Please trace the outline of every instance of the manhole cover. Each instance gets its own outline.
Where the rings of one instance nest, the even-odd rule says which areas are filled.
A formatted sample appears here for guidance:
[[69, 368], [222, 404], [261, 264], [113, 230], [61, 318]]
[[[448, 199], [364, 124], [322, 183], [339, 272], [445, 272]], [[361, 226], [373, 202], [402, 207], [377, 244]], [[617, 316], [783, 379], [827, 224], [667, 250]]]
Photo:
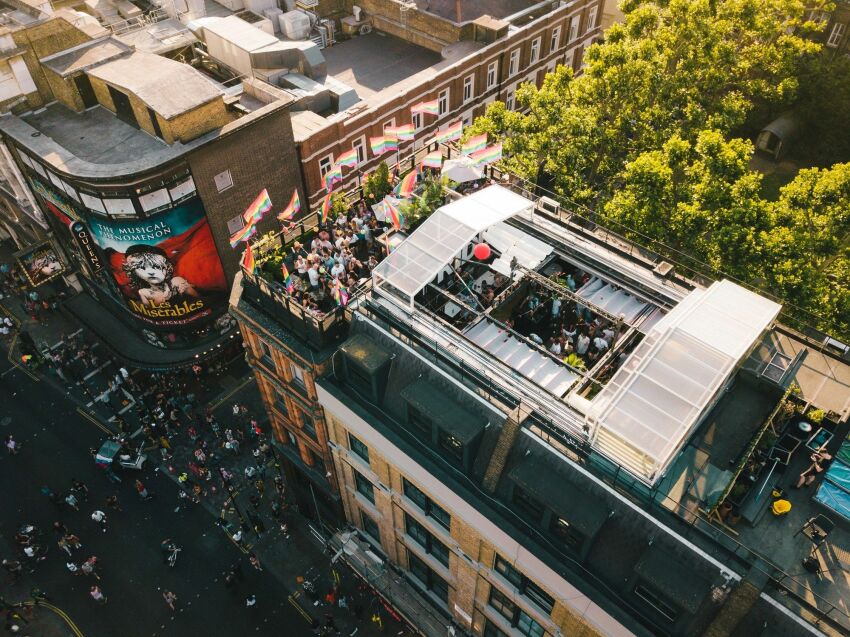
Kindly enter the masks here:
[[8, 416], [7, 416], [0, 418], [0, 426], [7, 427], [12, 422], [12, 418]]

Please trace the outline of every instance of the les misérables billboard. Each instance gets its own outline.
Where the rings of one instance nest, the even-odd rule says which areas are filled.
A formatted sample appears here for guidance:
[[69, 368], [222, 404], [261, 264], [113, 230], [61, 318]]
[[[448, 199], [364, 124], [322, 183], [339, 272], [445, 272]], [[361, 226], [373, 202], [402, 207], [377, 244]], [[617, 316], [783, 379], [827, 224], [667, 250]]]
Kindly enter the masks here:
[[196, 198], [146, 219], [121, 221], [89, 219], [90, 227], [95, 241], [104, 252], [111, 272], [131, 312], [140, 319], [163, 328], [179, 328], [211, 315], [223, 307], [226, 302], [226, 280], [200, 200]]

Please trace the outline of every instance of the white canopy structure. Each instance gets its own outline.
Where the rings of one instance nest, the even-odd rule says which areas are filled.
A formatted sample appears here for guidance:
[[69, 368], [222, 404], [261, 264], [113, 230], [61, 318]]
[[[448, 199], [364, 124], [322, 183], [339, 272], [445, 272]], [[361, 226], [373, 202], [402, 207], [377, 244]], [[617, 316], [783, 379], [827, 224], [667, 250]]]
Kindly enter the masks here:
[[713, 405], [720, 390], [731, 376], [740, 362], [778, 315], [781, 306], [725, 279], [706, 289], [695, 289], [655, 325], [599, 394], [592, 401], [587, 415], [592, 445], [651, 485], [658, 480], [690, 434]]
[[501, 186], [495, 185], [483, 189], [438, 209], [397, 248], [373, 270], [373, 286], [380, 291], [390, 291], [396, 296], [400, 294], [411, 311], [415, 295], [439, 274], [482, 231], [499, 222], [521, 213], [528, 212], [533, 208], [533, 202]]

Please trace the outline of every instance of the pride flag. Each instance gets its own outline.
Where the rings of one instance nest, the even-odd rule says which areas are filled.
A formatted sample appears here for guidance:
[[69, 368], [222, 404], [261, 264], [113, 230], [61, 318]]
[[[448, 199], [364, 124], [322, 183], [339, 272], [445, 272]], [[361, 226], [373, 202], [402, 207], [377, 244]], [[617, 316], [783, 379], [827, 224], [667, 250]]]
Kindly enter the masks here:
[[495, 162], [502, 159], [502, 143], [500, 142], [475, 153], [470, 156], [479, 166]]
[[295, 189], [288, 205], [277, 217], [280, 221], [287, 221], [292, 219], [301, 210], [300, 201], [297, 189]]
[[413, 170], [403, 177], [395, 189], [396, 196], [402, 198], [408, 198], [412, 196], [417, 180], [417, 174], [416, 170]]
[[230, 236], [230, 242], [231, 248], [235, 248], [239, 242], [248, 241], [256, 232], [256, 226], [253, 224], [249, 224]]
[[442, 161], [443, 159], [441, 150], [437, 150], [427, 154], [423, 159], [421, 163], [422, 167], [436, 168], [438, 169], [442, 167]]
[[350, 296], [348, 291], [346, 287], [341, 283], [339, 279], [336, 279], [333, 294], [333, 296], [338, 306], [346, 306], [349, 300]]
[[243, 214], [243, 219], [246, 225], [252, 225], [262, 219], [262, 216], [272, 208], [272, 203], [265, 188], [261, 192], [251, 205], [247, 208]]
[[320, 224], [325, 224], [328, 218], [331, 206], [331, 194], [330, 192], [323, 198], [320, 211], [321, 211], [320, 220]]
[[250, 244], [248, 244], [242, 258], [241, 263], [241, 267], [246, 270], [250, 274], [254, 274], [256, 264], [252, 249]]
[[415, 131], [413, 124], [406, 124], [395, 127], [388, 127], [386, 130], [387, 133], [393, 135], [398, 138], [399, 141], [410, 141], [414, 139]]
[[398, 145], [395, 137], [386, 136], [370, 137], [370, 146], [373, 153], [377, 156], [387, 152], [397, 151]]
[[388, 210], [390, 219], [393, 225], [396, 230], [400, 230], [404, 224], [405, 219], [403, 215], [399, 209], [385, 198], [384, 201]]
[[457, 121], [444, 130], [437, 133], [434, 138], [434, 141], [440, 143], [444, 143], [457, 140], [462, 136], [463, 124], [461, 120]]
[[324, 179], [325, 186], [327, 191], [330, 192], [333, 188], [334, 182], [342, 180], [342, 174], [340, 166], [335, 164], [330, 171], [325, 174]]
[[483, 150], [487, 145], [487, 134], [485, 133], [477, 136], [470, 137], [467, 141], [462, 144], [462, 153], [466, 155]]
[[437, 99], [433, 100], [420, 102], [411, 107], [411, 114], [421, 113], [439, 116], [439, 103]]
[[358, 158], [357, 151], [353, 148], [348, 151], [340, 155], [337, 160], [336, 164], [341, 167], [355, 168], [358, 164]]
[[282, 274], [285, 288], [288, 293], [292, 293], [294, 289], [294, 284], [291, 279], [291, 276], [285, 263], [282, 263]]

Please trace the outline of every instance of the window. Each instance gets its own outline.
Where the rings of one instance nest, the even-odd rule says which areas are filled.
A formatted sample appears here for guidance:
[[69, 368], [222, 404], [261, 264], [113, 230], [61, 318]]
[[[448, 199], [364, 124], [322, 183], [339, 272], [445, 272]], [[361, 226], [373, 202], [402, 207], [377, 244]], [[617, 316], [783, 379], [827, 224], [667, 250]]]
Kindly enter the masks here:
[[442, 115], [446, 114], [449, 110], [449, 98], [450, 92], [447, 87], [438, 94], [438, 114]]
[[547, 613], [550, 613], [554, 607], [554, 599], [528, 578], [497, 554], [493, 569], [517, 588], [518, 592], [526, 597], [542, 610]]
[[33, 167], [33, 163], [31, 159], [25, 154], [19, 151], [18, 150], [18, 154], [21, 161], [28, 167], [32, 169]]
[[373, 504], [375, 503], [374, 491], [374, 487], [371, 482], [358, 472], [355, 470], [355, 477], [356, 491]]
[[827, 11], [819, 10], [809, 10], [807, 19], [818, 24], [824, 24], [828, 22], [829, 18], [829, 14]]
[[524, 612], [520, 609], [516, 624], [516, 629], [521, 633], [529, 637], [542, 637], [545, 633], [543, 627]]
[[513, 501], [515, 505], [529, 516], [534, 522], [539, 522], [543, 516], [544, 508], [543, 504], [528, 494], [521, 488], [514, 487]]
[[592, 30], [596, 27], [597, 13], [598, 9], [597, 6], [592, 6], [588, 13], [588, 17], [586, 27], [586, 33]]
[[137, 215], [131, 199], [124, 198], [110, 199], [103, 198], [103, 202], [107, 212], [112, 217], [121, 218], [136, 217]]
[[322, 474], [322, 476], [326, 477], [326, 468], [324, 460], [320, 454], [311, 449], [308, 449], [308, 452], [311, 459], [313, 468]]
[[474, 92], [474, 75], [469, 75], [464, 79], [463, 86], [463, 102], [465, 103], [469, 101], [473, 98]]
[[245, 223], [243, 218], [241, 214], [234, 217], [227, 221], [227, 226], [229, 235], [232, 235], [244, 227]]
[[449, 566], [449, 551], [447, 547], [438, 540], [421, 524], [414, 518], [405, 512], [404, 516], [405, 520], [405, 526], [407, 535], [417, 542], [426, 552], [431, 555], [438, 561], [445, 566]]
[[565, 54], [564, 63], [566, 67], [573, 69], [574, 67], [574, 59], [575, 49], [569, 49]]
[[420, 131], [423, 127], [423, 121], [422, 114], [417, 112], [417, 113], [413, 114], [412, 119], [413, 126], [415, 131]]
[[463, 461], [463, 444], [459, 439], [452, 435], [441, 430], [438, 434], [438, 443], [439, 447], [448, 453], [451, 459], [461, 462]]
[[333, 156], [334, 155], [330, 154], [320, 160], [319, 163], [320, 177], [324, 178], [327, 173], [330, 172], [333, 166]]
[[433, 519], [449, 531], [450, 528], [451, 518], [450, 514], [441, 507], [434, 503], [429, 497], [413, 484], [405, 478], [403, 478], [403, 491], [404, 495], [418, 506], [425, 514]]
[[290, 444], [297, 447], [298, 446], [298, 442], [296, 437], [295, 436], [291, 431], [287, 430], [287, 434], [288, 438]]
[[571, 42], [575, 40], [578, 36], [580, 19], [580, 16], [574, 16], [570, 22], [569, 34], [568, 41]]
[[649, 605], [666, 619], [672, 622], [678, 617], [679, 611], [674, 607], [668, 603], [653, 591], [642, 584], [638, 584], [634, 590], [634, 594]]
[[550, 531], [560, 539], [564, 541], [569, 548], [575, 551], [579, 550], [584, 540], [584, 536], [579, 532], [565, 519], [553, 514], [550, 524]]
[[430, 591], [444, 603], [448, 604], [448, 586], [446, 582], [432, 571], [424, 562], [408, 550], [409, 571], [426, 589]]
[[169, 188], [170, 195], [173, 203], [176, 203], [195, 194], [196, 188], [193, 180], [191, 176], [189, 176], [183, 181]]
[[538, 61], [540, 57], [540, 52], [541, 38], [538, 37], [531, 42], [530, 51], [530, 63], [534, 63]]
[[498, 62], [494, 61], [489, 64], [487, 68], [486, 83], [486, 87], [488, 90], [494, 87], [497, 82], [497, 78]]
[[519, 72], [519, 60], [520, 52], [518, 48], [510, 53], [509, 61], [509, 65], [508, 76], [512, 76]]
[[304, 370], [298, 366], [293, 363], [290, 363], [290, 370], [291, 368], [293, 382], [303, 388], [305, 387], [305, 383]]
[[408, 424], [412, 426], [416, 433], [422, 434], [426, 436], [428, 441], [431, 441], [432, 422], [427, 416], [414, 407], [408, 404]]
[[512, 89], [507, 91], [505, 102], [506, 110], [514, 110], [515, 102], [515, 93]]
[[386, 134], [388, 128], [392, 128], [395, 127], [395, 118], [392, 119], [384, 123], [382, 129], [383, 133]]
[[836, 22], [833, 26], [832, 30], [827, 41], [826, 45], [830, 47], [835, 47], [839, 46], [847, 26], [843, 23]]
[[512, 622], [516, 612], [516, 607], [510, 599], [495, 587], [491, 586], [489, 601], [489, 605], [498, 611], [503, 616], [510, 621]]
[[352, 148], [356, 151], [358, 163], [362, 163], [366, 161], [366, 156], [365, 137], [360, 137], [362, 138], [357, 139], [352, 142]]
[[233, 186], [233, 181], [232, 176], [229, 170], [226, 170], [214, 176], [214, 183], [219, 193], [225, 191]]
[[275, 392], [275, 407], [281, 414], [287, 418], [290, 418], [289, 411], [287, 407], [284, 395], [279, 393]]
[[498, 628], [491, 620], [487, 620], [485, 627], [484, 633], [484, 637], [508, 637], [505, 633]]
[[350, 450], [366, 462], [369, 463], [369, 449], [363, 442], [350, 433], [348, 435]]
[[275, 370], [275, 366], [273, 360], [271, 351], [267, 343], [262, 340], [258, 339], [259, 352], [262, 360], [271, 370]]
[[80, 199], [76, 191], [73, 186], [63, 180], [61, 180], [63, 188], [67, 195], [79, 203]]
[[303, 430], [314, 440], [318, 441], [318, 438], [314, 422], [313, 421], [309, 414], [304, 414], [304, 416], [301, 420], [303, 424]]
[[550, 53], [556, 50], [560, 46], [560, 41], [561, 27], [557, 27], [553, 29], [550, 40], [550, 46], [549, 51]]
[[520, 609], [505, 595], [495, 587], [491, 587], [489, 601], [489, 605], [496, 610], [509, 621], [514, 628], [521, 633], [529, 637], [543, 637], [545, 632], [542, 626], [533, 619], [524, 611]]
[[380, 544], [380, 533], [378, 525], [374, 520], [363, 511], [361, 511], [361, 526], [365, 533]]
[[171, 201], [166, 188], [152, 191], [139, 196], [139, 202], [144, 212], [152, 212], [171, 205]]

